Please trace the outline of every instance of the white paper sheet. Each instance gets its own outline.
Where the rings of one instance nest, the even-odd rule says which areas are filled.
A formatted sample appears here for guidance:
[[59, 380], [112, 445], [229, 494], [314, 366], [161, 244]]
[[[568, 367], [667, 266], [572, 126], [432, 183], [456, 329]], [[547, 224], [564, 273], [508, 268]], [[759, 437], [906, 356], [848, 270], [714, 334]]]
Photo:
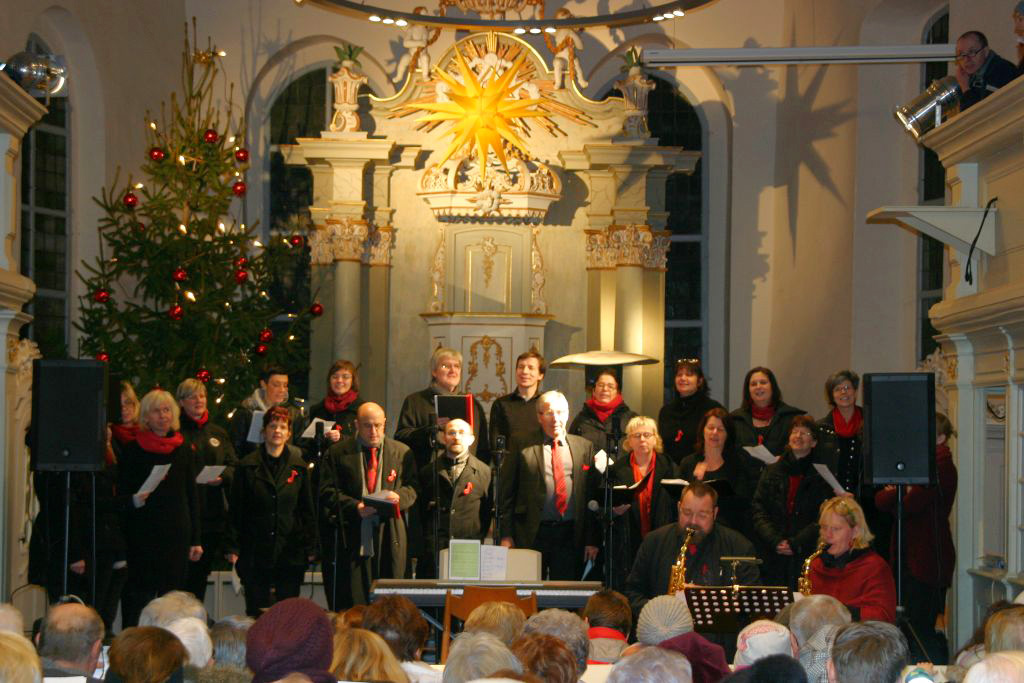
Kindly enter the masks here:
[[766, 447], [761, 444], [754, 446], [744, 446], [744, 450], [748, 452], [753, 457], [767, 464], [773, 464], [779, 460], [779, 457], [772, 454]]
[[599, 472], [603, 474], [608, 466], [613, 463], [603, 449], [594, 454], [594, 466]]
[[509, 548], [498, 545], [491, 545], [483, 544], [480, 549], [480, 576], [481, 580], [505, 580], [507, 576], [508, 554]]
[[326, 432], [333, 428], [335, 422], [322, 419], [323, 418], [314, 418], [300, 436], [300, 438], [314, 438], [316, 430], [316, 423], [324, 423], [323, 431]]
[[206, 484], [219, 477], [226, 467], [223, 465], [208, 465], [203, 468], [196, 477], [196, 484]]
[[247, 436], [247, 441], [255, 443], [263, 443], [263, 418], [265, 411], [257, 410], [253, 412]]
[[449, 580], [474, 580], [479, 581], [481, 577], [481, 542], [476, 540], [451, 539], [449, 546], [448, 558], [449, 562]]
[[172, 465], [169, 464], [163, 464], [159, 465], [155, 465], [147, 478], [136, 493], [136, 495], [147, 494], [155, 490], [166, 475]]
[[680, 485], [684, 487], [689, 485], [689, 481], [679, 478], [674, 479], [663, 479], [659, 482], [664, 485]]
[[838, 481], [825, 464], [818, 463], [813, 465], [814, 468], [820, 475], [832, 488], [834, 493], [838, 496], [846, 493]]

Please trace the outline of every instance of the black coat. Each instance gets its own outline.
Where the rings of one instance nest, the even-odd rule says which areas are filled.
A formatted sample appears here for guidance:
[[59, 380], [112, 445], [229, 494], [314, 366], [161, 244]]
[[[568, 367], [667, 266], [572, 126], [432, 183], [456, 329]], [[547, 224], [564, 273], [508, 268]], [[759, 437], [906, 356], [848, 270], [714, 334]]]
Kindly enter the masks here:
[[[631, 605], [635, 618], [650, 599], [666, 593], [673, 566], [678, 558], [685, 534], [676, 521], [651, 532], [642, 542], [631, 571], [626, 581], [624, 593]], [[731, 585], [731, 565], [725, 566], [719, 559], [724, 556], [755, 556], [754, 546], [743, 535], [716, 522], [711, 532], [698, 546], [696, 555], [688, 556], [686, 564], [686, 578], [688, 582], [706, 586]], [[737, 566], [737, 579], [741, 585], [757, 585], [759, 581], [759, 572], [756, 564], [742, 563]]]
[[[345, 410], [338, 412], [330, 412], [325, 406], [325, 401], [320, 401], [310, 409], [310, 422], [318, 417], [330, 423], [334, 423], [339, 429], [342, 439], [356, 436], [357, 413], [359, 408], [365, 401], [357, 396]], [[315, 439], [299, 439], [300, 444], [305, 451], [312, 452], [315, 448]], [[333, 443], [327, 442], [324, 447], [325, 451]], [[330, 429], [332, 425], [325, 425], [325, 429]]]
[[[236, 454], [247, 454], [258, 448], [262, 444], [250, 441], [247, 438], [254, 411], [259, 409], [250, 397], [243, 401], [231, 414], [229, 429], [232, 444]], [[295, 444], [298, 437], [305, 429], [306, 421], [300, 408], [287, 403], [282, 406], [288, 409], [291, 419], [291, 436], [288, 443]]]
[[626, 436], [626, 427], [630, 419], [638, 415], [623, 402], [613, 412], [603, 423], [586, 403], [575, 417], [568, 428], [568, 433], [586, 438], [593, 443], [596, 451], [603, 450], [607, 451], [609, 436], [616, 434], [621, 438]]
[[296, 446], [286, 445], [278, 461], [270, 466], [264, 445], [242, 458], [236, 467], [230, 493], [231, 529], [225, 544], [227, 551], [239, 555], [237, 567], [242, 578], [255, 571], [260, 572], [287, 567], [305, 567], [318, 548], [309, 469]]
[[694, 452], [696, 443], [703, 437], [697, 433], [699, 424], [705, 413], [714, 408], [724, 407], [706, 394], [697, 393], [685, 398], [679, 396], [662, 406], [658, 416], [658, 430], [664, 444], [665, 453], [678, 465], [687, 456]]
[[[724, 495], [720, 492], [718, 501], [719, 513], [718, 519], [734, 530], [748, 531], [751, 502], [756, 484], [756, 479], [751, 479], [749, 472], [743, 465], [743, 456], [734, 449], [726, 449], [723, 453], [723, 465], [719, 469], [705, 473], [702, 481], [726, 480], [732, 485], [732, 494]], [[679, 477], [689, 482], [695, 481], [695, 467], [705, 459], [702, 454], [692, 453], [682, 460], [679, 466]]]
[[229, 494], [234, 470], [238, 459], [226, 429], [208, 420], [202, 427], [183, 412], [180, 419], [181, 432], [185, 440], [185, 446], [195, 460], [195, 469], [197, 474], [207, 465], [222, 465], [226, 466], [221, 475], [222, 482], [218, 485], [200, 484], [198, 488], [204, 538], [208, 539], [225, 532], [228, 526], [227, 511], [227, 498]]
[[[654, 471], [650, 518], [652, 531], [675, 520], [678, 516], [676, 502], [669, 493], [660, 483], [664, 479], [675, 478], [675, 468], [669, 459], [663, 453], [656, 456]], [[634, 499], [629, 511], [616, 519], [618, 534], [624, 531], [624, 523], [628, 518], [630, 545], [630, 558], [634, 557], [643, 539], [641, 533], [640, 512]], [[635, 483], [629, 453], [623, 453], [610, 469], [609, 478], [612, 485], [631, 485]], [[621, 534], [616, 537], [622, 539]]]
[[1003, 58], [990, 49], [990, 56], [976, 74], [969, 79], [969, 88], [962, 93], [960, 103], [962, 111], [976, 104], [992, 93], [990, 89], [998, 89], [1013, 81], [1019, 74], [1019, 69], [1009, 61]]
[[[438, 432], [436, 412], [434, 408], [434, 396], [442, 393], [432, 385], [425, 389], [411, 394], [405, 398], [399, 416], [394, 438], [409, 447], [414, 453], [417, 468], [423, 467], [431, 460], [432, 454], [430, 443], [430, 436]], [[475, 441], [470, 449], [471, 453], [486, 463], [490, 462], [490, 442], [488, 438], [488, 427], [485, 412], [481, 403], [474, 397], [474, 421], [473, 428]]]
[[774, 415], [766, 427], [755, 427], [751, 413], [739, 408], [729, 414], [733, 435], [733, 440], [749, 478], [756, 483], [765, 464], [741, 449], [746, 446], [752, 446], [762, 443], [773, 455], [781, 455], [787, 446], [792, 418], [805, 413], [800, 409], [781, 402], [776, 407]]
[[850, 437], [843, 437], [836, 434], [832, 411], [818, 421], [819, 441], [820, 460], [828, 466], [844, 489], [853, 493], [860, 500], [863, 492], [866, 499], [873, 498], [874, 492], [869, 489], [862, 492], [862, 488], [871, 489], [862, 485], [864, 470], [863, 453], [862, 455], [863, 431], [859, 432]]
[[[816, 549], [819, 536], [819, 510], [822, 503], [835, 495], [831, 488], [813, 467], [815, 456], [813, 452], [798, 460], [788, 448], [779, 461], [765, 468], [758, 483], [752, 506], [754, 526], [764, 562], [762, 573], [769, 582], [794, 588], [801, 572], [804, 559]], [[793, 514], [787, 512], [787, 499], [791, 476], [801, 476], [796, 492]], [[779, 554], [774, 550], [782, 540], [787, 540], [794, 554], [789, 556]]]
[[517, 453], [527, 447], [543, 442], [544, 436], [537, 414], [537, 403], [541, 392], [537, 391], [531, 399], [525, 400], [516, 391], [499, 398], [492, 404], [488, 426], [492, 452], [496, 447], [497, 436], [505, 436], [507, 453]]
[[[488, 531], [492, 515], [491, 468], [471, 454], [457, 480], [453, 483], [448, 467], [439, 465], [438, 458], [419, 470], [419, 492], [418, 499], [424, 524], [425, 541], [428, 549], [433, 546], [433, 532], [435, 516], [434, 503], [440, 501], [440, 517], [439, 534], [440, 548], [447, 548], [450, 539], [484, 539]], [[434, 472], [436, 468], [440, 495], [434, 496]], [[447, 458], [443, 455], [441, 463]]]

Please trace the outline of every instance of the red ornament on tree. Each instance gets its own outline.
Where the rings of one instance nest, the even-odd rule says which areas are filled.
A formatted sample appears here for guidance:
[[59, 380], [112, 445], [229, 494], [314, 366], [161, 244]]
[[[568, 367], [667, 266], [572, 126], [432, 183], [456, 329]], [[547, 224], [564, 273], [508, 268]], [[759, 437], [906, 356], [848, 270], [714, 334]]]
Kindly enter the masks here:
[[203, 133], [203, 138], [204, 142], [211, 144], [216, 143], [219, 139], [219, 135], [217, 131], [213, 129], [208, 129]]
[[289, 239], [290, 244], [294, 247], [301, 247], [304, 243], [304, 239], [301, 235], [292, 235]]
[[259, 333], [258, 337], [260, 342], [269, 343], [273, 338], [273, 332], [268, 328], [263, 328]]
[[241, 284], [245, 283], [248, 278], [248, 272], [241, 268], [235, 271], [234, 276], [236, 283]]
[[234, 155], [236, 160], [241, 163], [245, 163], [249, 161], [249, 150], [242, 148], [238, 148], [240, 149], [235, 150]]
[[312, 316], [317, 317], [321, 316], [324, 311], [323, 305], [318, 302], [314, 302], [309, 309]]
[[109, 302], [111, 296], [109, 290], [103, 288], [96, 290], [93, 294], [93, 299], [98, 303], [105, 303]]
[[243, 196], [246, 192], [247, 187], [244, 181], [239, 180], [235, 182], [232, 186], [232, 191], [235, 195], [239, 197]]
[[148, 153], [150, 159], [155, 162], [159, 162], [163, 161], [166, 157], [166, 153], [162, 148], [158, 147], [151, 147]]
[[196, 378], [205, 384], [211, 380], [212, 376], [211, 372], [208, 369], [202, 368], [196, 372]]
[[141, 232], [145, 231], [146, 227], [144, 223], [140, 222], [138, 222], [135, 227], [137, 231]]
[[138, 197], [133, 192], [129, 191], [123, 196], [123, 203], [126, 207], [130, 209], [134, 209], [138, 205], [139, 201]]
[[182, 306], [178, 304], [174, 304], [169, 308], [167, 313], [170, 319], [175, 321], [179, 321], [183, 318], [184, 310]]
[[96, 360], [103, 362], [109, 362], [109, 354], [105, 352], [100, 352], [95, 355]]
[[262, 356], [266, 354], [269, 348], [267, 345], [268, 344], [260, 343], [255, 346], [254, 350], [256, 354]]
[[172, 279], [176, 282], [183, 282], [188, 278], [187, 272], [184, 268], [178, 267], [173, 271], [172, 275]]
[[234, 264], [236, 268], [241, 268], [245, 267], [248, 263], [248, 259], [244, 256], [240, 256], [234, 260]]

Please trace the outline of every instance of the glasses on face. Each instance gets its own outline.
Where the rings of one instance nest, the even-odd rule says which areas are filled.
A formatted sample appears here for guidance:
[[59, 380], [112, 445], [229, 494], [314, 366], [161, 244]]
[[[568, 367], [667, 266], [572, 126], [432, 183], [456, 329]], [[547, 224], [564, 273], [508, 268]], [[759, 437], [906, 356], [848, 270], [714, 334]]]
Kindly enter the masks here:
[[595, 389], [609, 390], [613, 391], [617, 390], [617, 384], [608, 382], [600, 382], [595, 384]]
[[438, 366], [442, 369], [446, 370], [461, 369], [461, 363], [443, 362]]
[[972, 59], [985, 49], [981, 47], [973, 49], [964, 51], [965, 52], [959, 52], [955, 55], [957, 60], [962, 60], [968, 58], [972, 58]]
[[655, 434], [653, 432], [645, 431], [643, 432], [633, 432], [629, 435], [631, 439], [632, 438], [646, 439], [650, 439], [654, 438]]
[[833, 389], [833, 393], [849, 393], [854, 391], [853, 385], [847, 383], [838, 385]]

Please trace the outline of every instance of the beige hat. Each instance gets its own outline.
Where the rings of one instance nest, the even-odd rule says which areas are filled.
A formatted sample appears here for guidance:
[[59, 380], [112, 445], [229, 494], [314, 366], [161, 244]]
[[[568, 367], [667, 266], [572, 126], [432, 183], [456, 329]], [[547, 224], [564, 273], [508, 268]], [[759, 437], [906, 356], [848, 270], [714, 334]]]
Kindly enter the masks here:
[[693, 620], [688, 608], [683, 600], [672, 595], [662, 595], [649, 600], [639, 614], [637, 625], [637, 638], [639, 642], [649, 645], [655, 645], [681, 634], [693, 631]]

